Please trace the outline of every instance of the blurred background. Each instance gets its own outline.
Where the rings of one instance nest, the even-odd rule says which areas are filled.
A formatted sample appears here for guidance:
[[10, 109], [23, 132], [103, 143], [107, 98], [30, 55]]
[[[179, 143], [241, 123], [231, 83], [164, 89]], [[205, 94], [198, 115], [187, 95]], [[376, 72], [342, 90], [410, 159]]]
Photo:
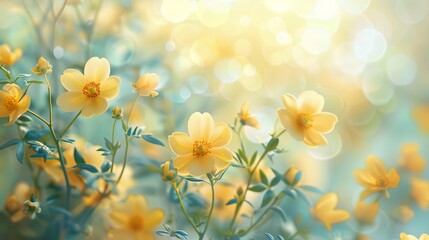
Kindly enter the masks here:
[[[39, 57], [44, 56], [53, 66], [54, 97], [64, 92], [58, 78], [67, 67], [81, 69], [90, 56], [106, 57], [111, 64], [112, 74], [121, 77], [120, 95], [109, 106], [124, 106], [126, 114], [134, 99], [131, 85], [142, 73], [153, 72], [160, 75], [159, 97], [152, 99], [141, 99], [132, 114], [132, 122], [137, 125], [144, 125], [164, 142], [173, 131], [186, 131], [186, 123], [190, 114], [196, 111], [210, 112], [215, 120], [232, 124], [243, 102], [250, 102], [250, 111], [262, 122], [259, 130], [248, 127], [244, 131], [250, 145], [267, 141], [276, 121], [275, 109], [282, 107], [281, 96], [288, 93], [298, 96], [303, 90], [314, 90], [325, 97], [325, 111], [335, 113], [339, 119], [337, 126], [327, 137], [329, 144], [318, 148], [308, 148], [287, 134], [282, 137], [280, 147], [288, 151], [284, 154], [276, 156], [274, 162], [267, 165], [283, 168], [294, 165], [303, 171], [303, 182], [329, 192], [337, 192], [340, 199], [339, 207], [352, 211], [362, 189], [352, 177], [352, 170], [363, 168], [366, 156], [372, 153], [383, 159], [388, 167], [397, 167], [401, 175], [400, 187], [391, 191], [391, 199], [381, 201], [381, 210], [374, 225], [361, 231], [375, 239], [398, 239], [401, 231], [417, 235], [429, 230], [429, 214], [409, 199], [409, 173], [399, 167], [401, 148], [405, 143], [417, 143], [424, 159], [429, 158], [429, 77], [428, 18], [429, 4], [427, 0], [226, 0], [147, 0], [143, 1], [119, 0], [69, 0], [58, 18], [52, 15], [52, 5], [56, 13], [63, 7], [63, 1], [24, 0], [14, 1], [0, 0], [0, 44], [6, 43], [13, 48], [22, 48], [23, 56], [11, 69], [12, 73], [29, 73]], [[160, 164], [173, 156], [169, 149], [143, 144], [134, 151], [133, 167], [136, 183], [131, 192], [149, 192], [156, 197], [157, 187], [138, 180], [144, 175], [143, 161], [156, 161]], [[14, 151], [9, 149], [2, 152], [0, 164], [0, 203], [13, 191], [15, 184], [23, 179], [30, 180], [25, 168], [14, 159]], [[109, 136], [112, 122], [109, 113], [90, 119], [80, 119], [71, 130], [91, 143], [101, 145], [104, 137]], [[31, 109], [46, 115], [45, 89], [34, 88], [29, 92], [33, 99]], [[414, 212], [414, 217], [406, 223], [395, 220], [392, 214], [398, 205], [407, 203]], [[14, 127], [0, 127], [0, 133], [3, 140], [16, 135]], [[64, 127], [74, 115], [56, 112], [60, 126]], [[352, 233], [357, 228], [350, 220], [341, 227]], [[417, 177], [429, 179], [428, 170]], [[158, 201], [151, 200], [152, 205], [157, 207]], [[238, 145], [236, 138], [230, 148]], [[339, 234], [335, 237], [349, 237]]]

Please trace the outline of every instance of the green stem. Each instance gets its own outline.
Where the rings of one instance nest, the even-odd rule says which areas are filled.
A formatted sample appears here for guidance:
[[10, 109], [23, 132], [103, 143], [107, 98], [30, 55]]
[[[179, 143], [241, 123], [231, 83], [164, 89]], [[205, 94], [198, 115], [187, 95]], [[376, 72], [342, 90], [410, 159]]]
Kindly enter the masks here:
[[3, 72], [6, 76], [11, 84], [12, 82], [12, 78], [9, 70], [8, 70], [2, 65], [1, 67], [0, 65], [0, 70], [3, 71]]
[[198, 235], [201, 236], [201, 234], [198, 229], [193, 222], [189, 214], [184, 206], [182, 198], [179, 190], [176, 184], [172, 184], [172, 186], [178, 198], [182, 211], [190, 224]]
[[60, 137], [61, 138], [62, 138], [72, 125], [77, 119], [80, 115], [82, 111], [83, 110], [79, 111], [76, 115], [70, 122], [61, 134]]
[[130, 140], [128, 136], [125, 134], [124, 133], [125, 139], [125, 148], [123, 164], [121, 171], [117, 180], [116, 185], [119, 184], [120, 181], [122, 177], [126, 166], [128, 155], [129, 144]]
[[53, 115], [52, 117], [53, 113], [52, 114], [53, 107], [52, 100], [51, 89], [49, 81], [46, 74], [44, 74], [44, 78], [47, 86], [48, 92], [49, 110], [50, 108], [49, 115], [49, 121], [50, 125], [53, 125]]
[[205, 225], [205, 227], [202, 233], [199, 234], [199, 239], [202, 240], [204, 239], [204, 236], [208, 228], [211, 218], [214, 209], [215, 201], [214, 197], [215, 197], [214, 187], [213, 176], [212, 176], [209, 174], [207, 174], [208, 178], [210, 182], [211, 188], [211, 205], [207, 219]]
[[[115, 134], [115, 130], [117, 119], [114, 119], [113, 125], [112, 128], [112, 134], [111, 143], [114, 144]], [[112, 152], [112, 165], [110, 171], [110, 172], [114, 172], [113, 171], [115, 160], [116, 153], [117, 149], [116, 148], [114, 152]]]
[[44, 123], [49, 127], [50, 123], [49, 125], [49, 122], [42, 117], [36, 113], [32, 111], [29, 109], [26, 111], [31, 114], [40, 120]]

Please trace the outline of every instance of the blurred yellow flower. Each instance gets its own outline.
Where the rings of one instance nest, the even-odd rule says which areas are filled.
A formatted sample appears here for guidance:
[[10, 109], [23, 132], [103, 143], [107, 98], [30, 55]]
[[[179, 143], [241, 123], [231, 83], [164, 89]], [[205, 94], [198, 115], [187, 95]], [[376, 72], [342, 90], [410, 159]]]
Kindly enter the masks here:
[[112, 204], [111, 212], [107, 215], [112, 228], [109, 230], [108, 237], [111, 239], [127, 239], [150, 240], [154, 239], [153, 235], [153, 231], [162, 221], [164, 217], [164, 212], [160, 209], [148, 210], [145, 198], [141, 195], [129, 195], [124, 203], [120, 203]]
[[401, 203], [394, 211], [394, 217], [398, 220], [405, 224], [406, 223], [414, 217], [414, 212], [408, 205], [402, 204]]
[[367, 203], [363, 201], [360, 201], [356, 204], [354, 214], [357, 221], [363, 224], [374, 224], [375, 217], [377, 216], [379, 209], [379, 204], [376, 202]]
[[155, 97], [159, 94], [153, 90], [158, 87], [159, 83], [159, 77], [157, 74], [153, 73], [146, 73], [137, 80], [137, 82], [131, 84], [135, 89], [134, 91], [138, 93], [140, 97], [141, 96], [148, 96]]
[[46, 59], [42, 57], [40, 57], [35, 67], [31, 69], [34, 74], [39, 75], [48, 74], [52, 72], [52, 67]]
[[287, 170], [287, 171], [284, 176], [284, 179], [285, 183], [291, 186], [294, 186], [299, 183], [300, 180], [302, 175], [301, 176], [301, 171], [296, 168], [293, 166]]
[[12, 52], [10, 48], [7, 44], [4, 44], [0, 46], [0, 65], [12, 66], [10, 65], [12, 65], [21, 58], [22, 54], [22, 50], [19, 48], [16, 49]]
[[400, 233], [400, 240], [429, 240], [429, 235], [427, 234], [423, 234], [418, 238], [412, 235], [408, 235], [404, 233]]
[[314, 147], [327, 144], [327, 139], [321, 134], [331, 132], [334, 128], [338, 120], [337, 116], [331, 113], [325, 112], [321, 112], [324, 105], [324, 97], [314, 91], [309, 90], [301, 93], [297, 100], [293, 95], [287, 94], [282, 96], [282, 100], [285, 108], [280, 108], [276, 111], [281, 124], [294, 138], [300, 141], [304, 141], [307, 146]]
[[360, 200], [364, 199], [370, 195], [376, 192], [383, 192], [387, 196], [388, 192], [388, 188], [395, 188], [399, 185], [400, 177], [395, 169], [391, 168], [388, 173], [384, 163], [377, 157], [373, 155], [369, 155], [366, 160], [366, 169], [359, 169], [354, 171], [353, 174], [354, 177], [359, 184], [366, 188], [360, 195]]
[[11, 221], [14, 222], [18, 222], [25, 218], [27, 216], [24, 212], [24, 202], [29, 199], [33, 191], [27, 183], [21, 182], [15, 186], [14, 193], [6, 198], [4, 204], [4, 208], [5, 212], [9, 215]]
[[112, 109], [112, 118], [116, 119], [117, 120], [121, 120], [123, 117], [123, 109], [118, 107], [116, 107]]
[[419, 144], [410, 143], [408, 144], [403, 144], [401, 150], [400, 164], [405, 166], [409, 172], [414, 173], [420, 173], [424, 171], [426, 163], [424, 158], [420, 155], [419, 150]]
[[30, 105], [31, 99], [29, 95], [26, 95], [21, 98], [22, 93], [21, 89], [18, 85], [14, 84], [5, 84], [2, 91], [0, 91], [0, 118], [9, 117], [9, 122], [3, 125], [8, 126], [13, 124], [21, 115], [27, 111]]
[[320, 198], [311, 209], [311, 214], [318, 220], [324, 224], [328, 231], [332, 231], [332, 224], [340, 223], [349, 219], [351, 215], [347, 211], [343, 210], [336, 210], [335, 208], [338, 202], [338, 197], [336, 193], [327, 193]]
[[413, 117], [416, 122], [422, 133], [427, 134], [429, 134], [429, 105], [422, 105], [414, 108], [412, 114]]
[[108, 60], [104, 58], [92, 57], [86, 62], [83, 75], [79, 70], [71, 69], [66, 69], [61, 77], [61, 83], [68, 92], [62, 93], [57, 99], [58, 106], [65, 112], [71, 112], [82, 111], [82, 115], [86, 117], [90, 117], [104, 113], [108, 107], [108, 102], [106, 101], [115, 98], [119, 91], [120, 77], [110, 76], [110, 66]]
[[426, 180], [413, 177], [413, 178], [410, 179], [411, 189], [410, 195], [416, 202], [419, 206], [421, 208], [425, 210], [429, 209], [429, 181], [426, 181]]
[[162, 180], [165, 181], [174, 181], [177, 177], [177, 171], [172, 169], [170, 169], [170, 161], [168, 161], [161, 165], [162, 175]]
[[242, 125], [247, 125], [256, 128], [260, 129], [260, 123], [254, 116], [249, 113], [249, 103], [247, 102], [242, 105], [241, 110], [238, 114], [238, 116]]
[[178, 155], [174, 160], [174, 166], [178, 171], [179, 174], [186, 175], [192, 175], [197, 176], [211, 172], [214, 170], [221, 170], [226, 168], [229, 164], [232, 158], [232, 154], [225, 146], [230, 143], [232, 137], [230, 128], [225, 123], [219, 123], [215, 124], [212, 117], [209, 113], [204, 113], [196, 112], [191, 115], [188, 121], [188, 129], [189, 135], [181, 132], [173, 132], [168, 138], [170, 147], [175, 154]]

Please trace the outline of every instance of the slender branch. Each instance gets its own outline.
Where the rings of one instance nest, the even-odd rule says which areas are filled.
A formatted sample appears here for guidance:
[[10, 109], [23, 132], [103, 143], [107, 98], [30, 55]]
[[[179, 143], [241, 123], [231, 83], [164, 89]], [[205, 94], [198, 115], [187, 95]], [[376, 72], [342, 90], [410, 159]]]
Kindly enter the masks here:
[[61, 132], [60, 138], [62, 138], [72, 125], [77, 119], [80, 115], [82, 111], [82, 110], [78, 112], [76, 116], [72, 119], [62, 133]]
[[199, 236], [200, 238], [198, 239], [203, 240], [204, 238], [204, 236], [208, 228], [210, 222], [214, 207], [215, 203], [215, 201], [214, 196], [215, 198], [214, 186], [213, 177], [209, 174], [207, 175], [210, 182], [211, 188], [211, 205], [209, 213], [206, 221], [204, 230], [203, 231]]
[[201, 233], [200, 233], [198, 229], [193, 222], [189, 214], [184, 206], [183, 202], [179, 189], [178, 189], [176, 184], [172, 184], [172, 186], [175, 192], [178, 197], [178, 198], [182, 211], [187, 219], [188, 221], [191, 225], [197, 234], [200, 236]]
[[50, 123], [49, 125], [49, 122], [42, 117], [36, 113], [29, 109], [26, 111], [31, 114], [40, 120], [44, 123], [49, 127]]
[[[112, 128], [112, 134], [111, 143], [114, 144], [115, 138], [115, 130], [117, 119], [114, 119], [113, 125]], [[115, 160], [115, 156], [116, 156], [117, 149], [115, 147], [115, 151], [112, 152], [112, 165], [110, 171], [111, 172], [113, 172]]]
[[49, 114], [49, 121], [50, 125], [53, 125], [53, 116], [52, 109], [53, 111], [52, 97], [50, 84], [46, 74], [44, 74], [44, 78], [47, 86], [48, 92], [49, 108], [50, 109]]

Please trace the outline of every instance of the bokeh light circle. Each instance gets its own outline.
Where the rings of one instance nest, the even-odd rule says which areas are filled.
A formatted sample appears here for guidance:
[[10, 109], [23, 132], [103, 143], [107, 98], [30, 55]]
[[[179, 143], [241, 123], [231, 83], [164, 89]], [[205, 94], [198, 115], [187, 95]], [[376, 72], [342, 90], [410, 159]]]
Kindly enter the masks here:
[[411, 83], [416, 79], [417, 73], [417, 66], [414, 60], [408, 56], [406, 55], [398, 54], [400, 55], [395, 55], [389, 58], [388, 62], [387, 63], [387, 73], [390, 80], [396, 85], [407, 85]]
[[378, 31], [372, 28], [364, 28], [359, 31], [354, 41], [353, 45], [353, 49], [356, 56], [362, 61], [368, 63], [375, 62], [381, 59], [385, 53], [387, 47], [387, 43], [385, 37]]

